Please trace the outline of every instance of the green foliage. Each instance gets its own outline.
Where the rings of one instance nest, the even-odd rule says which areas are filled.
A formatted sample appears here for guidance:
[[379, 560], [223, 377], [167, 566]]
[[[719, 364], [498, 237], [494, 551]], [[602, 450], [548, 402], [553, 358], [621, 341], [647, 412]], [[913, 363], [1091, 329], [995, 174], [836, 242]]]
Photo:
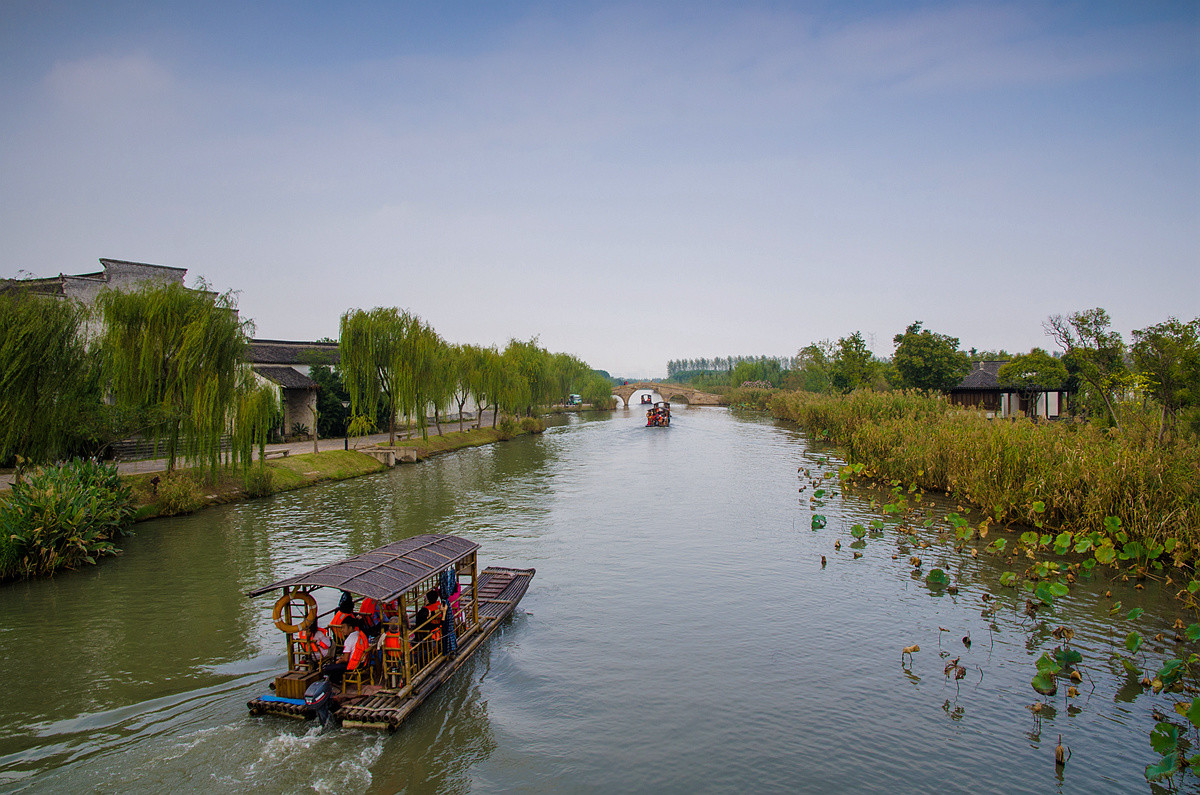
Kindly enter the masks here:
[[351, 418], [349, 409], [342, 405], [343, 401], [349, 401], [350, 397], [341, 379], [340, 370], [335, 369], [326, 364], [314, 364], [310, 366], [309, 377], [317, 383], [317, 416], [318, 436], [324, 438], [331, 438], [345, 435]]
[[811, 527], [814, 531], [826, 527], [827, 519], [824, 515], [818, 514], [814, 514], [811, 519]]
[[1109, 331], [1110, 320], [1106, 310], [1098, 308], [1075, 313], [1066, 318], [1060, 315], [1051, 316], [1043, 327], [1064, 351], [1062, 361], [1077, 390], [1074, 402], [1087, 408], [1090, 413], [1107, 415], [1115, 426], [1120, 427], [1119, 416], [1114, 407], [1115, 393], [1130, 382], [1125, 362], [1125, 348], [1120, 333]]
[[250, 497], [262, 497], [274, 492], [274, 478], [271, 470], [262, 465], [251, 467], [244, 472], [243, 479], [245, 492]]
[[1060, 360], [1054, 358], [1040, 348], [1034, 348], [1027, 354], [1016, 356], [998, 370], [998, 381], [1001, 386], [1013, 388], [1020, 392], [1027, 404], [1027, 414], [1034, 416], [1037, 395], [1045, 391], [1056, 390], [1065, 385], [1068, 375], [1065, 367]]
[[[1113, 564], [1129, 539], [1143, 544], [1146, 559], [1173, 541], [1171, 554], [1178, 562], [1197, 558], [1200, 546], [1200, 445], [1177, 443], [1151, 445], [1137, 432], [1069, 423], [996, 422], [950, 405], [944, 398], [909, 392], [858, 392], [844, 396], [826, 396], [802, 392], [777, 392], [768, 406], [773, 416], [798, 422], [810, 436], [838, 443], [848, 461], [862, 465], [877, 481], [913, 483], [928, 491], [949, 492], [962, 501], [986, 507], [996, 524], [1042, 522], [1048, 544], [1057, 544], [1057, 534], [1070, 529], [1077, 552], [1091, 552], [1096, 563]], [[1028, 546], [1041, 545], [1041, 533], [1031, 530], [1023, 538]], [[1041, 503], [1042, 513], [1031, 509], [1035, 502]]]
[[249, 370], [243, 368], [242, 373], [246, 381], [238, 391], [238, 402], [232, 436], [232, 444], [235, 456], [247, 470], [251, 467], [253, 449], [257, 447], [259, 461], [264, 457], [266, 443], [281, 414], [277, 392], [274, 386], [266, 384], [255, 385]]
[[584, 382], [579, 392], [583, 402], [590, 405], [599, 410], [609, 410], [613, 408], [616, 402], [616, 398], [612, 393], [612, 385], [610, 381], [597, 375], [593, 375]]
[[71, 452], [70, 445], [79, 416], [90, 413], [99, 402], [99, 395], [90, 370], [82, 332], [84, 312], [76, 303], [33, 293], [16, 281], [2, 281], [0, 287], [7, 287], [0, 295], [0, 461], [9, 461], [16, 454], [35, 462], [49, 461]]
[[90, 461], [73, 461], [65, 464], [36, 471], [13, 485], [10, 499], [0, 506], [0, 535], [6, 542], [0, 550], [0, 578], [48, 574], [63, 568], [75, 568], [85, 563], [94, 563], [98, 556], [117, 552], [112, 541], [119, 537], [132, 519], [134, 510], [132, 492], [120, 479], [115, 466], [98, 464]]
[[429, 325], [416, 316], [396, 308], [377, 308], [368, 312], [360, 309], [350, 310], [342, 315], [340, 326], [340, 370], [354, 416], [376, 417], [383, 406], [388, 419], [389, 443], [395, 443], [396, 420], [401, 413], [410, 418], [416, 418], [425, 436], [425, 407], [432, 400], [445, 398], [431, 383], [440, 363], [438, 357], [444, 343]]
[[115, 402], [140, 408], [158, 407], [168, 419], [150, 433], [166, 440], [169, 472], [174, 469], [179, 455], [214, 477], [220, 464], [222, 438], [234, 420], [240, 390], [250, 381], [245, 375], [244, 355], [248, 324], [239, 320], [232, 294], [216, 295], [204, 289], [190, 290], [177, 283], [146, 286], [133, 292], [103, 291], [97, 301], [105, 327], [101, 342], [105, 377]]
[[921, 329], [922, 321], [916, 321], [907, 328], [904, 334], [899, 334], [894, 337], [896, 348], [891, 361], [900, 375], [902, 387], [946, 391], [957, 385], [967, 373], [970, 365], [967, 355], [958, 350], [959, 342], [958, 338]]
[[1157, 724], [1150, 737], [1151, 747], [1163, 757], [1156, 763], [1148, 765], [1145, 770], [1145, 776], [1148, 781], [1154, 782], [1169, 778], [1182, 769], [1179, 750], [1180, 732], [1179, 727], [1164, 721]]
[[522, 431], [529, 433], [540, 433], [544, 431], [546, 426], [544, 421], [536, 417], [525, 417], [520, 420], [520, 427]]
[[1176, 419], [1183, 408], [1200, 406], [1200, 318], [1184, 323], [1171, 316], [1167, 321], [1133, 332], [1132, 354], [1143, 387], [1161, 405], [1162, 413], [1158, 438], [1160, 442], [1175, 426]]
[[517, 434], [519, 427], [517, 419], [509, 414], [503, 414], [500, 418], [497, 428], [501, 440], [508, 440], [514, 438]]
[[188, 513], [196, 510], [204, 505], [203, 492], [190, 472], [176, 472], [164, 475], [158, 485], [156, 503], [159, 509], [158, 513], [165, 515], [176, 515]]
[[945, 571], [939, 568], [934, 568], [926, 575], [925, 580], [926, 585], [932, 589], [939, 590], [944, 588], [949, 585], [950, 579]]
[[1057, 691], [1056, 677], [1063, 669], [1062, 665], [1048, 653], [1044, 652], [1036, 662], [1037, 673], [1033, 678], [1031, 682], [1032, 687], [1039, 693], [1045, 696], [1054, 696]]
[[830, 375], [832, 386], [843, 393], [863, 388], [874, 388], [880, 386], [881, 366], [867, 348], [861, 332], [856, 331], [852, 335], [838, 339], [836, 352], [831, 362]]

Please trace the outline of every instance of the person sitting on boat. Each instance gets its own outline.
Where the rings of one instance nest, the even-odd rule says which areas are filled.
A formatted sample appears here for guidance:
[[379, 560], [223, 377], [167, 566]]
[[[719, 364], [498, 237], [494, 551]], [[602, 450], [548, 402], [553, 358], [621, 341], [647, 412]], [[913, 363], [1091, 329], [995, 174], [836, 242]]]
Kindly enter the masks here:
[[353, 595], [343, 590], [337, 609], [329, 624], [330, 629], [336, 626], [348, 625], [348, 619], [355, 617], [354, 602]]
[[382, 604], [369, 597], [364, 597], [357, 613], [358, 617], [363, 621], [368, 636], [377, 637], [381, 629], [384, 622]]
[[369, 643], [361, 620], [355, 616], [351, 616], [343, 623], [352, 630], [344, 642], [342, 653], [338, 656], [337, 660], [326, 665], [321, 669], [321, 673], [326, 676], [335, 684], [340, 685], [344, 674], [348, 671], [356, 670], [360, 665], [365, 664], [369, 648]]
[[307, 654], [311, 662], [319, 668], [333, 655], [332, 641], [326, 629], [320, 628], [317, 623], [316, 615], [298, 632], [298, 639], [305, 654]]
[[444, 608], [440, 600], [440, 594], [438, 589], [432, 589], [426, 595], [426, 605], [418, 610], [415, 619], [416, 630], [415, 635], [415, 641], [425, 649], [426, 659], [430, 659], [436, 655], [441, 638], [441, 632]]

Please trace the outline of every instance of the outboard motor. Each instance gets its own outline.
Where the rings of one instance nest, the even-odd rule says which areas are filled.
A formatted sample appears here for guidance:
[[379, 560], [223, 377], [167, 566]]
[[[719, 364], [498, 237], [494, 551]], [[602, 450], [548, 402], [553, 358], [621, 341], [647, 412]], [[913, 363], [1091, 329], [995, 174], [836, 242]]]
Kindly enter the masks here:
[[325, 676], [313, 683], [305, 690], [304, 699], [306, 706], [312, 707], [316, 712], [321, 727], [323, 728], [331, 717], [330, 709], [332, 688], [329, 677]]

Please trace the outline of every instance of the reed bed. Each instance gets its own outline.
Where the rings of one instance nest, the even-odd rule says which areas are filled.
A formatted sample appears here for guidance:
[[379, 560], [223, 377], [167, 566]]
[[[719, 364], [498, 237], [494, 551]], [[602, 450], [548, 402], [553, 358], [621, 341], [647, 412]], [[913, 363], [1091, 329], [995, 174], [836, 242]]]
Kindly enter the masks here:
[[989, 420], [980, 413], [957, 408], [942, 397], [916, 392], [877, 393], [862, 390], [842, 397], [802, 392], [777, 393], [767, 406], [775, 417], [795, 421], [811, 434], [841, 446], [852, 463], [862, 463], [873, 478], [945, 492], [989, 512], [997, 522], [1030, 524], [1040, 520], [1048, 529], [1107, 534], [1105, 517], [1116, 516], [1132, 540], [1150, 544], [1176, 539], [1175, 561], [1192, 565], [1200, 556], [1200, 446], [1186, 439], [1159, 446], [1151, 436], [1139, 431], [1120, 432], [1072, 421]]

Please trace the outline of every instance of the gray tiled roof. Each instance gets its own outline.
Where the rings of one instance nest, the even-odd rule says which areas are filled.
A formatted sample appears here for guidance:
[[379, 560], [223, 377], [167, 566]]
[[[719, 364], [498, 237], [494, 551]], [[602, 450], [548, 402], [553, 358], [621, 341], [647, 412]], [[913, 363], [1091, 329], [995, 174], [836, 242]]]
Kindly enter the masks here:
[[315, 387], [317, 383], [307, 376], [288, 366], [254, 366], [253, 371], [259, 375], [285, 388], [294, 389], [306, 389]]
[[962, 390], [1001, 390], [998, 381], [998, 371], [1003, 365], [1007, 364], [1009, 360], [997, 360], [995, 361], [982, 361], [973, 364], [973, 368], [961, 382], [951, 391]]
[[336, 365], [340, 360], [338, 343], [251, 339], [246, 353], [251, 364], [323, 364]]

